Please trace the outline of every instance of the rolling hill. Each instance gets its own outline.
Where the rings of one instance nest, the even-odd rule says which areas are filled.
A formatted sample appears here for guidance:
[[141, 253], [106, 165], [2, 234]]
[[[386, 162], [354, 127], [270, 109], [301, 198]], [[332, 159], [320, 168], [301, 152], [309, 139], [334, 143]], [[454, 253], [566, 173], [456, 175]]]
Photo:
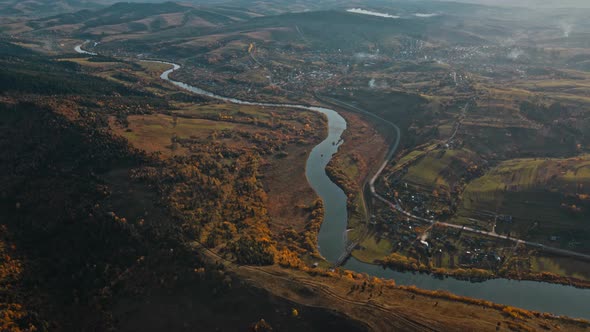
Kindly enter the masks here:
[[46, 16], [54, 14], [70, 12], [83, 9], [96, 9], [103, 6], [99, 1], [79, 0], [26, 0], [22, 1], [18, 0], [2, 0], [0, 3], [0, 16], [15, 16], [38, 17]]

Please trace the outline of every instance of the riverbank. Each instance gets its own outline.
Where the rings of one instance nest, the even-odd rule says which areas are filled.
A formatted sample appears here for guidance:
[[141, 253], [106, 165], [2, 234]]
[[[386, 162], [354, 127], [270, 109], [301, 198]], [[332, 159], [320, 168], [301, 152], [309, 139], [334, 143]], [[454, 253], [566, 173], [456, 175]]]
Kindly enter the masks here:
[[[333, 138], [329, 137], [313, 149], [307, 161], [306, 168], [306, 173], [308, 180], [326, 203], [324, 222], [318, 238], [322, 255], [332, 262], [342, 253], [343, 233], [347, 226], [346, 196], [342, 190], [326, 177], [325, 168], [331, 157], [338, 149], [339, 145], [332, 143], [339, 142], [340, 135], [346, 127], [346, 122], [333, 111], [322, 109], [326, 112], [329, 120], [329, 136], [334, 134]], [[459, 281], [451, 283], [449, 278], [441, 284], [436, 282], [437, 279], [430, 276], [419, 278], [410, 273], [402, 274], [390, 270], [374, 269], [373, 265], [359, 263], [352, 259], [347, 263], [346, 268], [369, 273], [369, 274], [389, 279], [395, 279], [399, 284], [410, 285], [414, 284], [427, 289], [433, 287], [446, 289], [464, 296], [481, 297], [490, 299], [494, 302], [516, 304], [516, 306], [529, 307], [539, 303], [551, 305], [542, 307], [541, 311], [558, 312], [583, 318], [584, 314], [572, 309], [581, 307], [576, 302], [560, 301], [559, 298], [566, 297], [572, 300], [571, 288], [565, 287], [561, 293], [545, 292], [550, 288], [541, 283], [524, 284], [508, 294], [514, 295], [514, 292], [531, 295], [531, 303], [524, 303], [517, 298], [510, 296], [506, 298], [499, 298], [481, 292], [485, 287], [472, 288], [469, 283]], [[552, 294], [553, 301], [538, 302], [533, 300], [539, 295], [546, 295]], [[497, 279], [502, 282], [497, 289], [502, 291], [507, 283], [513, 286], [508, 280]], [[567, 308], [561, 307], [558, 309], [551, 304], [570, 303]], [[236, 102], [248, 105], [259, 105], [258, 103], [238, 101]], [[185, 88], [194, 88], [181, 83], [175, 85]], [[579, 300], [583, 301], [585, 294], [578, 294]], [[163, 73], [162, 78], [166, 77], [173, 69]], [[220, 97], [227, 101], [232, 102], [236, 99]], [[202, 93], [201, 89], [195, 89], [196, 93]], [[283, 107], [291, 107], [294, 105], [279, 105]], [[204, 92], [207, 97], [210, 93]], [[502, 294], [497, 291], [493, 294]]]
[[374, 124], [360, 114], [345, 110], [340, 110], [341, 114], [350, 124], [348, 130], [343, 133], [343, 143], [341, 148], [327, 165], [326, 172], [329, 178], [345, 191], [347, 197], [348, 217], [348, 239], [352, 241], [359, 241], [369, 233], [368, 224], [370, 214], [371, 197], [364, 192], [376, 165], [381, 163], [387, 154], [387, 138], [375, 128]]
[[[311, 107], [317, 109], [328, 116], [329, 126], [329, 132], [328, 137], [313, 149], [308, 158], [306, 166], [306, 174], [309, 182], [318, 194], [324, 201], [325, 214], [323, 223], [318, 236], [318, 241], [321, 255], [331, 262], [335, 262], [344, 251], [344, 233], [347, 227], [347, 195], [326, 176], [325, 169], [330, 159], [338, 150], [341, 135], [346, 127], [346, 121], [333, 110]], [[232, 98], [221, 97], [223, 100], [251, 105], [260, 105], [264, 106], [269, 104], [256, 103], [240, 101]], [[198, 93], [202, 93], [202, 90], [188, 86], [182, 82], [174, 84]], [[358, 271], [372, 271], [370, 265], [354, 268]], [[471, 296], [478, 297], [483, 296], [475, 292]], [[288, 104], [280, 106], [289, 107], [295, 107]], [[300, 108], [307, 109], [307, 106], [299, 105]], [[398, 280], [397, 277], [386, 277]], [[535, 288], [534, 292], [538, 292], [539, 288]], [[163, 78], [168, 74], [162, 74]], [[209, 96], [213, 94], [205, 92]], [[350, 264], [345, 265], [347, 269]], [[547, 311], [556, 311], [552, 309]], [[510, 303], [510, 301], [502, 303]]]
[[441, 279], [451, 277], [458, 280], [473, 282], [481, 282], [486, 280], [499, 279], [506, 279], [520, 281], [528, 281], [543, 282], [571, 286], [582, 289], [586, 288], [590, 288], [590, 282], [585, 280], [565, 277], [549, 273], [527, 273], [518, 275], [516, 274], [497, 274], [488, 270], [480, 269], [455, 269], [431, 268], [419, 263], [419, 262], [401, 255], [393, 254], [381, 260], [370, 261], [362, 261], [365, 263], [380, 266], [402, 272], [416, 272], [429, 275]]
[[304, 305], [334, 310], [344, 314], [350, 319], [362, 322], [372, 331], [411, 330], [418, 331], [447, 330], [462, 330], [495, 331], [499, 327], [514, 328], [518, 330], [555, 329], [564, 329], [568, 331], [584, 331], [590, 328], [590, 323], [585, 320], [568, 318], [539, 312], [526, 310], [482, 300], [459, 296], [443, 291], [429, 291], [410, 286], [398, 286], [392, 281], [386, 281], [353, 271], [341, 270], [331, 272], [320, 269], [292, 269], [275, 266], [258, 267], [254, 266], [240, 266], [230, 261], [224, 260], [212, 251], [202, 248], [202, 253], [214, 261], [222, 262], [227, 272], [235, 274], [237, 279], [247, 279], [255, 286], [263, 288], [280, 297]]

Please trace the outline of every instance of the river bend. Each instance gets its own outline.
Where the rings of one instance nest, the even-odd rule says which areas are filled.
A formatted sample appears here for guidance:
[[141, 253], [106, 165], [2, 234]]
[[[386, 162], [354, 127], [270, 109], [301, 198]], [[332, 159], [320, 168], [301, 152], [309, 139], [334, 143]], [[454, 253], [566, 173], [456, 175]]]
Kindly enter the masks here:
[[[579, 318], [590, 319], [590, 289], [581, 289], [563, 285], [532, 281], [519, 281], [499, 278], [476, 283], [450, 278], [441, 279], [430, 275], [410, 272], [400, 272], [361, 262], [352, 257], [344, 266], [347, 269], [379, 277], [393, 279], [399, 285], [414, 285], [420, 288], [434, 290], [446, 290], [458, 295], [484, 299], [494, 302], [539, 311]], [[196, 94], [232, 103], [246, 105], [255, 105], [263, 107], [283, 107], [310, 110], [324, 114], [328, 120], [328, 137], [313, 148], [306, 162], [306, 176], [311, 186], [324, 202], [325, 215], [318, 237], [318, 244], [320, 252], [328, 261], [335, 262], [345, 249], [347, 222], [348, 218], [345, 193], [327, 176], [325, 169], [332, 156], [337, 152], [342, 142], [341, 137], [347, 125], [345, 119], [336, 111], [328, 108], [293, 104], [267, 103], [252, 102], [221, 96], [191, 85], [173, 80], [168, 76], [174, 71], [181, 68], [178, 64], [161, 61], [149, 61], [171, 65], [172, 68], [163, 72], [161, 78], [170, 82], [180, 88]], [[81, 49], [81, 44], [76, 47], [77, 53], [94, 54]]]
[[[435, 290], [446, 290], [459, 295], [484, 299], [494, 302], [539, 311], [580, 318], [590, 319], [590, 289], [581, 289], [563, 285], [532, 281], [521, 281], [499, 278], [476, 283], [452, 278], [441, 279], [430, 275], [410, 272], [400, 272], [361, 262], [351, 257], [343, 268], [379, 277], [393, 279], [399, 285], [414, 285], [420, 288]], [[328, 108], [290, 104], [260, 103], [246, 101], [220, 96], [196, 87], [170, 79], [169, 75], [181, 66], [169, 63], [173, 68], [164, 72], [160, 77], [179, 87], [194, 93], [237, 104], [252, 105], [267, 107], [285, 107], [303, 109], [320, 112], [328, 117], [328, 137], [311, 151], [306, 164], [306, 175], [310, 184], [324, 202], [325, 215], [318, 237], [319, 250], [323, 257], [332, 262], [336, 261], [345, 250], [348, 215], [346, 203], [347, 199], [345, 194], [327, 175], [325, 169], [332, 156], [337, 152], [342, 141], [341, 136], [346, 128], [346, 120], [334, 110]]]

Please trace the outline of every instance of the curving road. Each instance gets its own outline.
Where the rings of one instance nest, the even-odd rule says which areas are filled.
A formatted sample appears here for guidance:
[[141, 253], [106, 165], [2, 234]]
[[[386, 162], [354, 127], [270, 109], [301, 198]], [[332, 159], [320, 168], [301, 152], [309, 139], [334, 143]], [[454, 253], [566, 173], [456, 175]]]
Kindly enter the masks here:
[[378, 194], [375, 188], [375, 183], [383, 171], [392, 160], [399, 146], [401, 138], [401, 132], [398, 126], [392, 122], [385, 119], [373, 113], [366, 111], [348, 103], [347, 103], [328, 97], [316, 95], [316, 98], [320, 100], [352, 111], [358, 113], [371, 117], [374, 119], [387, 124], [391, 126], [395, 133], [395, 140], [391, 145], [383, 163], [376, 172], [369, 182], [370, 192], [375, 198], [387, 204], [390, 203], [385, 198]]
[[[510, 279], [500, 279], [487, 282], [480, 287], [472, 287], [468, 281], [439, 280], [427, 275], [417, 275], [389, 270], [385, 272], [379, 267], [373, 265], [362, 263], [352, 259], [352, 264], [349, 269], [399, 281], [403, 284], [416, 285], [426, 289], [446, 289], [454, 293], [465, 296], [482, 298], [501, 303], [542, 311], [573, 315], [579, 317], [588, 317], [587, 312], [583, 309], [590, 295], [568, 286], [538, 282], [518, 282], [518, 286]], [[299, 105], [252, 103], [219, 96], [183, 83], [172, 81], [176, 86], [196, 93], [231, 102], [253, 105], [287, 107], [292, 107], [317, 111], [327, 111], [335, 113], [329, 119], [329, 131], [333, 136], [329, 137], [314, 149], [325, 143], [328, 157], [336, 151], [339, 144], [333, 145], [332, 142], [339, 142], [340, 135], [346, 127], [346, 122], [335, 110]], [[388, 201], [377, 193], [375, 189], [375, 183], [397, 150], [400, 138], [399, 129], [396, 125], [375, 115], [348, 104], [333, 100], [342, 107], [361, 113], [383, 122], [389, 123], [396, 132], [396, 141], [391, 147], [384, 162], [370, 181], [372, 195], [392, 208], [410, 217], [430, 223], [435, 225], [436, 221], [414, 216], [396, 204]], [[581, 254], [544, 246], [517, 239], [509, 239], [548, 250], [552, 250], [556, 253], [588, 258], [588, 255]], [[180, 66], [169, 62], [155, 61], [171, 65], [172, 69], [167, 70], [160, 76], [166, 80], [171, 72], [180, 68]], [[327, 224], [340, 223], [341, 215], [337, 215], [331, 218], [327, 215], [323, 219], [331, 222]], [[417, 330], [421, 328], [429, 331], [431, 326], [421, 326], [409, 320], [408, 325]], [[448, 223], [449, 227], [458, 228], [478, 233], [483, 231], [468, 228]], [[342, 211], [346, 217], [346, 197], [335, 199], [342, 202]], [[334, 260], [344, 249], [334, 245], [335, 252]], [[77, 53], [90, 54], [83, 50], [83, 44], [76, 46]], [[323, 187], [331, 184], [341, 191], [336, 185], [330, 181], [315, 186]], [[514, 288], [513, 292], [502, 293], [502, 286], [509, 290]], [[343, 223], [335, 228], [346, 227], [346, 221], [344, 217]], [[342, 242], [341, 230], [337, 235], [338, 241]], [[329, 243], [333, 238], [325, 238], [322, 243]], [[487, 232], [492, 236], [501, 236], [491, 232]], [[316, 172], [326, 175], [323, 169]], [[330, 159], [322, 157], [322, 163]], [[328, 201], [335, 197], [327, 197]], [[493, 290], [490, 294], [490, 286]], [[395, 319], [403, 319], [402, 316]]]
[[[375, 183], [394, 156], [399, 146], [401, 138], [401, 132], [398, 126], [391, 122], [373, 113], [366, 111], [355, 106], [329, 97], [316, 95], [317, 99], [370, 117], [383, 123], [390, 125], [395, 133], [395, 139], [390, 148], [384, 161], [369, 182], [370, 192], [375, 198], [384, 203], [391, 208], [410, 218], [435, 225], [441, 225], [447, 227], [505, 240], [534, 247], [547, 252], [573, 257], [590, 260], [590, 255], [572, 251], [549, 246], [543, 244], [510, 237], [506, 235], [500, 235], [493, 231], [484, 231], [465, 226], [448, 223], [425, 218], [415, 215], [403, 209], [400, 204], [389, 201], [378, 193], [375, 188]], [[272, 107], [283, 107], [303, 109], [319, 112], [324, 114], [333, 112], [337, 114], [335, 111], [320, 107], [291, 104], [265, 103], [261, 103], [244, 101], [233, 98], [223, 97], [201, 89], [193, 87], [184, 83], [175, 81], [169, 78], [169, 74], [176, 70], [180, 69], [180, 65], [170, 62], [151, 60], [144, 60], [142, 61], [167, 64], [173, 67], [161, 74], [161, 78], [169, 81], [179, 87], [190, 91], [217, 99], [238, 104], [263, 106]], [[76, 46], [75, 51], [80, 54], [97, 55], [97, 53], [89, 52], [82, 49], [83, 46], [90, 41], [86, 41]], [[458, 131], [458, 127], [453, 135]]]
[[[413, 214], [403, 209], [400, 204], [389, 201], [378, 193], [375, 188], [375, 183], [383, 171], [392, 160], [399, 145], [401, 136], [399, 127], [393, 123], [373, 113], [366, 111], [355, 106], [332, 98], [315, 95], [318, 99], [329, 103], [338, 106], [369, 116], [381, 122], [389, 125], [394, 129], [396, 136], [394, 141], [383, 163], [374, 175], [369, 181], [370, 191], [374, 197], [384, 203], [392, 209], [412, 219], [428, 223], [432, 225], [441, 225], [447, 227], [505, 240], [511, 241], [518, 244], [522, 244], [537, 248], [546, 252], [589, 260], [590, 260], [590, 255], [549, 246], [540, 243], [528, 241], [504, 235], [498, 234], [494, 231], [488, 231], [480, 230], [465, 226], [438, 221], [421, 217]], [[460, 121], [451, 137], [447, 142], [453, 139], [456, 135], [460, 127]], [[464, 105], [463, 111], [464, 113], [468, 105]]]

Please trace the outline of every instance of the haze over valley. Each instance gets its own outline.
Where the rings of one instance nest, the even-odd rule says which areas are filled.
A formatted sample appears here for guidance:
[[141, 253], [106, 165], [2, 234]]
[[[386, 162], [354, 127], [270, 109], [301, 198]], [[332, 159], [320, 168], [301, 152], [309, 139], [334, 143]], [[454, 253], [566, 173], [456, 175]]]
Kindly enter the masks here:
[[0, 306], [0, 330], [5, 331], [494, 331], [590, 331], [590, 151], [590, 7], [583, 1], [506, 1], [372, 0], [278, 1], [222, 0], [166, 1], [0, 0], [0, 253], [0, 281], [4, 290]]

